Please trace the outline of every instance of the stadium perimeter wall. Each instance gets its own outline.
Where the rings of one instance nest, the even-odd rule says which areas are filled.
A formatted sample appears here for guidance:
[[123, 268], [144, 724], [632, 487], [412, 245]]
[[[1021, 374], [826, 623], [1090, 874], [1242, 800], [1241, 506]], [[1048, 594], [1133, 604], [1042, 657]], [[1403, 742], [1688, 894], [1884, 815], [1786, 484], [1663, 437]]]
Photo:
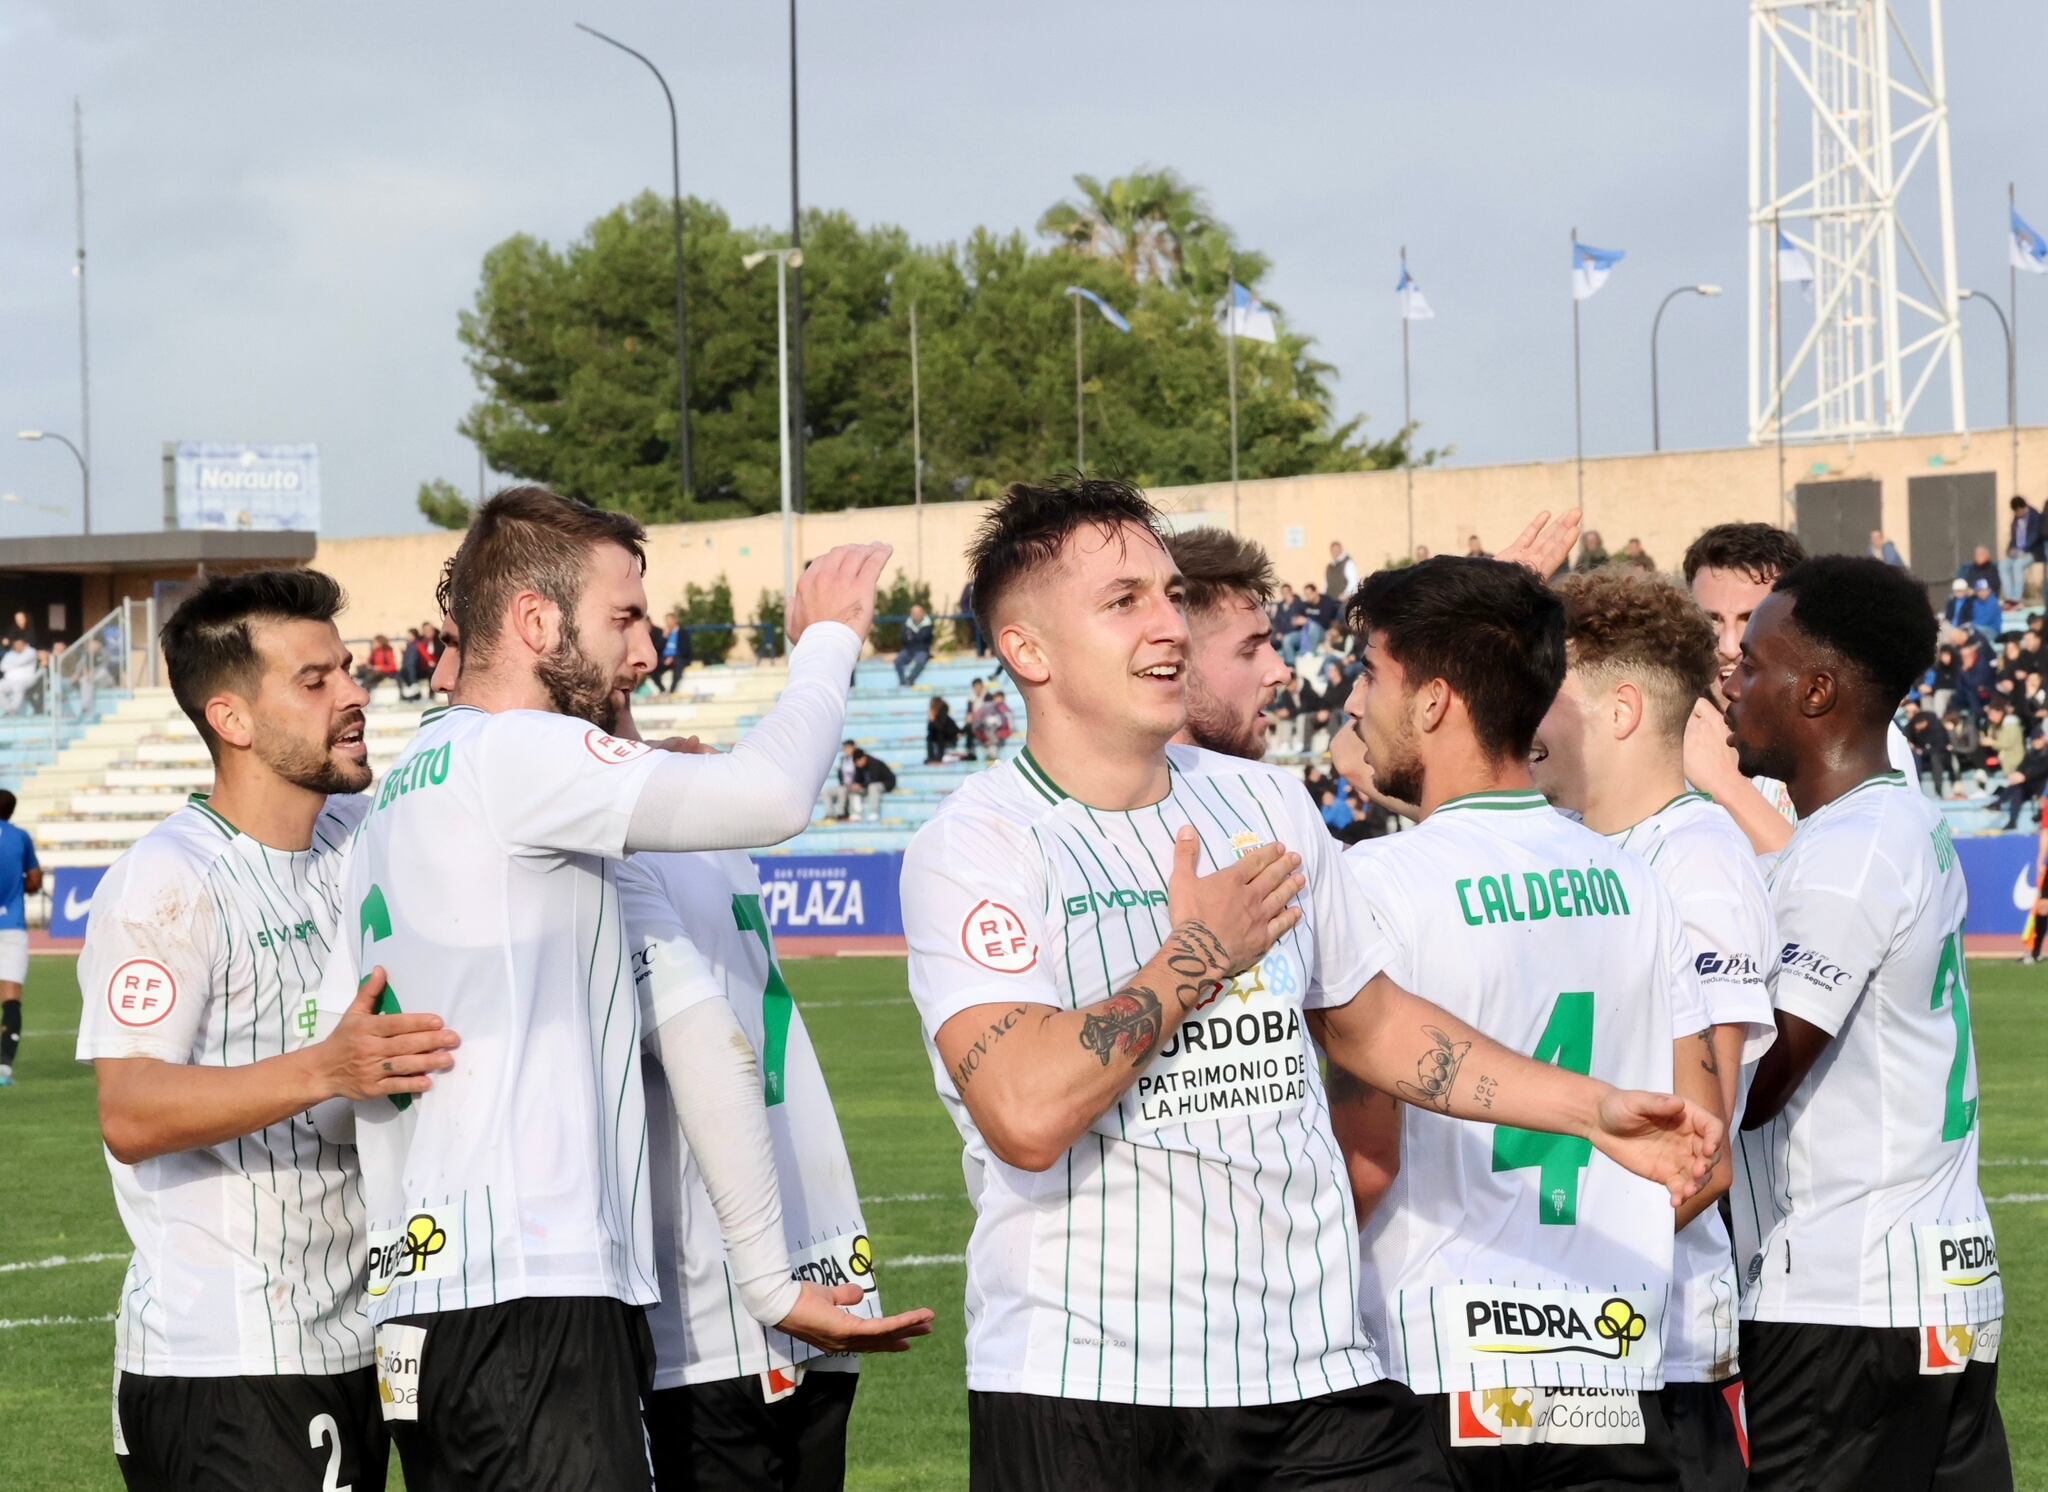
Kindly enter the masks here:
[[[1775, 447], [1592, 458], [1585, 463], [1586, 520], [1617, 553], [1627, 538], [1638, 537], [1661, 567], [1674, 571], [1688, 541], [1710, 523], [1742, 519], [1791, 523], [1791, 503], [1780, 501]], [[1341, 538], [1366, 572], [1408, 552], [1406, 475], [1388, 471], [1246, 481], [1239, 488], [1238, 527], [1267, 547], [1287, 581], [1320, 580], [1331, 538]], [[1568, 508], [1575, 496], [1575, 464], [1566, 461], [1418, 469], [1414, 474], [1414, 540], [1438, 553], [1461, 553], [1474, 532], [1489, 550], [1508, 543], [1534, 510]], [[1786, 482], [1874, 479], [1881, 486], [1882, 526], [1911, 562], [1907, 482], [1928, 474], [1989, 473], [1996, 479], [1998, 514], [2013, 490], [2010, 436], [1996, 429], [1971, 436], [1924, 436], [1786, 448]], [[350, 592], [344, 635], [397, 634], [430, 618], [435, 580], [459, 535], [440, 532], [365, 539], [322, 539], [312, 562], [336, 576]], [[950, 610], [965, 578], [964, 550], [983, 506], [976, 501], [810, 514], [794, 520], [799, 561], [840, 543], [885, 540], [897, 549], [892, 567], [929, 580], [940, 610]], [[762, 590], [781, 588], [780, 517], [770, 516], [654, 528], [650, 534], [649, 595], [658, 610], [680, 600], [684, 584], [728, 577], [743, 621]], [[1229, 483], [1154, 489], [1154, 500], [1185, 521], [1233, 522]], [[2022, 490], [2038, 498], [2048, 485], [2048, 426], [2021, 431]]]

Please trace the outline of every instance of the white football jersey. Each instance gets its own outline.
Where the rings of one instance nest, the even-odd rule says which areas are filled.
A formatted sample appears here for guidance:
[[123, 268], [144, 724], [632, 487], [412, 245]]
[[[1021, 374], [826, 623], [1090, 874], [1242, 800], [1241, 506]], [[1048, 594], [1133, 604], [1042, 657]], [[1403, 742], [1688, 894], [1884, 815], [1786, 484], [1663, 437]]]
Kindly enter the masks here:
[[[1645, 859], [1674, 899], [1686, 931], [1710, 1024], [1745, 1027], [1741, 1062], [1752, 1065], [1776, 1039], [1769, 983], [1778, 947], [1768, 891], [1752, 845], [1729, 815], [1703, 794], [1688, 792], [1611, 840]], [[1665, 1374], [1670, 1383], [1717, 1383], [1734, 1376], [1738, 1369], [1738, 1297], [1731, 1239], [1718, 1207], [1709, 1207], [1677, 1234], [1672, 1307], [1665, 1325]], [[1738, 1107], [1729, 1130], [1739, 1128], [1742, 1083], [1738, 1083]]]
[[322, 1016], [331, 1023], [348, 1005], [361, 973], [385, 967], [389, 1008], [431, 1010], [463, 1038], [452, 1071], [437, 1075], [430, 1093], [356, 1105], [356, 1132], [369, 1207], [369, 1314], [375, 1320], [544, 1296], [602, 1296], [648, 1305], [656, 1299], [636, 999], [616, 881], [631, 813], [655, 759], [646, 745], [612, 738], [578, 718], [533, 711], [490, 713], [461, 705], [435, 709], [375, 791], [375, 805], [356, 835], [343, 878], [344, 939], [320, 989]]
[[[1891, 768], [1902, 775], [1909, 784], [1919, 787], [1918, 768], [1907, 740], [1895, 722], [1887, 726], [1887, 756]], [[1789, 822], [1797, 824], [1798, 816], [1789, 789], [1782, 781], [1764, 776], [1750, 778], [1751, 784], [1777, 812]]]
[[[322, 1138], [304, 1114], [219, 1145], [124, 1164], [107, 1155], [118, 1208], [135, 1249], [116, 1311], [116, 1367], [133, 1374], [194, 1377], [342, 1373], [369, 1365], [374, 1349], [360, 1298], [367, 1243], [355, 1153]], [[78, 967], [82, 1004], [77, 1059], [144, 1057], [187, 1065], [239, 1066], [297, 1049], [313, 1032], [313, 998], [343, 921], [334, 882], [341, 851], [370, 803], [366, 795], [330, 798], [307, 851], [281, 852], [240, 833], [209, 806], [203, 793], [143, 836], [118, 859], [99, 887]]]
[[2003, 1301], [1992, 1228], [1979, 1186], [1978, 1072], [1972, 1039], [1964, 941], [1966, 881], [1941, 810], [1898, 773], [1883, 773], [1803, 819], [1769, 876], [1778, 940], [1775, 1006], [1834, 1037], [1776, 1119], [1740, 1136], [1732, 1203], [1745, 1319], [1875, 1327], [1925, 1327], [1984, 1323], [2002, 1316]]
[[[1356, 1229], [1351, 1198], [1303, 1011], [1346, 1004], [1379, 970], [1383, 954], [1368, 924], [1343, 904], [1334, 844], [1303, 787], [1277, 769], [1189, 747], [1168, 746], [1169, 792], [1159, 803], [1129, 812], [1094, 809], [1065, 794], [1029, 753], [975, 776], [945, 801], [910, 846], [901, 880], [912, 992], [924, 1025], [938, 1089], [965, 1142], [964, 1173], [976, 1216], [967, 1258], [967, 1379], [972, 1390], [1190, 1407], [1288, 1403], [1375, 1381], [1384, 1375], [1356, 1314]], [[1123, 1096], [1063, 1158], [1042, 1174], [1009, 1167], [985, 1143], [930, 1038], [952, 1017], [977, 1005], [1089, 1007], [1124, 989], [1169, 933], [1168, 888], [1176, 832], [1191, 824], [1200, 834], [1203, 875], [1262, 843], [1280, 841], [1304, 858], [1303, 921], [1252, 970], [1230, 982], [1169, 1034]]]
[[[1628, 1172], [1581, 1139], [1458, 1120], [1414, 1106], [1402, 1109], [1399, 1173], [1364, 1228], [1361, 1306], [1394, 1374], [1420, 1394], [1535, 1385], [1638, 1390], [1662, 1385], [1662, 1331], [1671, 1306], [1675, 1225], [1665, 1189]], [[1444, 803], [1411, 832], [1367, 842], [1348, 854], [1355, 920], [1373, 920], [1388, 940], [1388, 977], [1514, 1050], [1628, 1089], [1671, 1090], [1674, 1039], [1707, 1026], [1692, 954], [1674, 903], [1644, 862], [1556, 812], [1532, 790], [1475, 793]], [[1417, 1088], [1442, 1071], [1424, 1066]], [[1443, 1063], [1458, 1055], [1441, 1036]]]
[[695, 997], [725, 998], [759, 1055], [781, 1196], [785, 1237], [795, 1276], [829, 1286], [854, 1284], [866, 1291], [859, 1313], [881, 1315], [874, 1257], [847, 1152], [816, 1052], [774, 955], [758, 874], [745, 852], [731, 851], [694, 854], [640, 854], [628, 864], [649, 873], [709, 976], [701, 980], [660, 962], [671, 950], [646, 944], [630, 896], [627, 905], [647, 1049], [643, 1069], [649, 1126], [655, 1249], [662, 1300], [648, 1312], [656, 1351], [657, 1389], [736, 1378], [797, 1365], [858, 1371], [858, 1356], [821, 1356], [820, 1349], [756, 1323], [732, 1287], [720, 1224], [702, 1177], [678, 1130], [653, 1037], [662, 1021], [694, 1002], [687, 985], [707, 985]]

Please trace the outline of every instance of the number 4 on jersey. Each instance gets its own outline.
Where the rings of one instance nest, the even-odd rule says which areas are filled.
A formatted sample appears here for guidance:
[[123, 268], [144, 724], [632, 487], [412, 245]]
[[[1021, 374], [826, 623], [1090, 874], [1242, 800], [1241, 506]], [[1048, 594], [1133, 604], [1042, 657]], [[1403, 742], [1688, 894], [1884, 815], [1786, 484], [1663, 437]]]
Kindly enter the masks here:
[[[1582, 1170], [1589, 1164], [1593, 1148], [1589, 1139], [1501, 1126], [1495, 1129], [1491, 1168], [1495, 1173], [1533, 1167], [1538, 1169], [1539, 1221], [1542, 1225], [1575, 1226]], [[1561, 992], [1532, 1054], [1535, 1061], [1551, 1063], [1584, 1076], [1590, 1072], [1593, 1045], [1594, 995], [1590, 992]]]
[[1979, 1097], [1963, 1097], [1972, 1050], [1971, 1019], [1962, 927], [1958, 928], [1945, 943], [1935, 975], [1929, 1009], [1940, 1010], [1947, 999], [1956, 1031], [1956, 1047], [1946, 1086], [1942, 1140], [1949, 1143], [1967, 1137], [1976, 1123]]

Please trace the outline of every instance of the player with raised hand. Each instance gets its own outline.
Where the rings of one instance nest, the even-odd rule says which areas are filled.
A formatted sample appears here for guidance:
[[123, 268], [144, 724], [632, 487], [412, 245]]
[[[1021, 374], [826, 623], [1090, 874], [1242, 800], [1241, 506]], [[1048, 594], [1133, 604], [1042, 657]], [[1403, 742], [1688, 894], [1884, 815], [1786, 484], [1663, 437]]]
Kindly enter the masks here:
[[[1736, 668], [1745, 627], [1780, 575], [1806, 560], [1805, 548], [1792, 532], [1759, 522], [1717, 524], [1702, 532], [1685, 552], [1682, 569], [1689, 589], [1715, 629], [1718, 670], [1707, 697], [1696, 704], [1685, 747], [1688, 780], [1731, 814], [1761, 856], [1776, 853], [1787, 844], [1798, 812], [1784, 782], [1773, 777], [1744, 774], [1727, 743], [1725, 682]], [[1890, 765], [1917, 786], [1917, 772], [1909, 745], [1894, 723], [1885, 735]]]
[[[355, 998], [354, 970], [384, 965], [395, 1004], [430, 1003], [469, 1037], [462, 1066], [424, 1101], [358, 1105], [356, 1128], [370, 1206], [370, 1305], [394, 1436], [412, 1488], [648, 1485], [641, 1412], [652, 1356], [642, 1307], [657, 1300], [637, 1011], [617, 863], [633, 851], [727, 848], [771, 844], [803, 828], [842, 728], [848, 679], [871, 619], [884, 545], [835, 550], [809, 567], [789, 604], [790, 680], [774, 710], [727, 756], [664, 753], [610, 734], [616, 698], [651, 670], [639, 523], [529, 486], [502, 492], [479, 508], [448, 575], [463, 656], [450, 707], [430, 711], [386, 782], [350, 853], [344, 910], [351, 946], [331, 966], [320, 1001], [332, 1013]], [[793, 1288], [799, 1309], [845, 1314]]]
[[[1769, 897], [1753, 848], [1726, 811], [1686, 784], [1684, 741], [1692, 709], [1716, 673], [1714, 629], [1686, 592], [1663, 578], [1614, 569], [1569, 577], [1558, 589], [1565, 608], [1568, 672], [1537, 734], [1530, 767], [1535, 785], [1551, 802], [1579, 814], [1586, 827], [1645, 859], [1676, 902], [1690, 942], [1721, 1077], [1721, 1117], [1732, 1129], [1740, 1117], [1740, 1076], [1776, 1035], [1767, 979], [1779, 953]], [[1666, 1317], [1664, 1411], [1675, 1442], [1679, 1486], [1690, 1492], [1735, 1492], [1746, 1484], [1735, 1275], [1729, 1232], [1717, 1208], [1705, 1208], [1678, 1234], [1672, 1300]]]
[[1778, 1041], [1758, 1064], [1745, 1111], [1731, 1211], [1743, 1288], [1741, 1353], [1748, 1394], [1753, 1486], [1760, 1489], [1903, 1487], [2009, 1489], [2013, 1474], [1995, 1395], [2003, 1299], [1992, 1227], [1979, 1186], [1979, 1098], [1964, 945], [1966, 882], [1941, 811], [1890, 765], [1886, 732], [1902, 697], [1933, 661], [1936, 626], [1920, 584], [1879, 560], [1829, 556], [1789, 568], [1752, 612], [1735, 669], [1725, 680], [1729, 735], [1744, 773], [1783, 780], [1800, 820], [1769, 878], [1780, 946], [1774, 987]]
[[326, 574], [297, 569], [214, 577], [184, 599], [160, 639], [172, 690], [214, 758], [214, 787], [149, 831], [115, 863], [98, 890], [78, 971], [83, 1002], [77, 1056], [95, 1066], [101, 1123], [118, 1206], [135, 1250], [116, 1312], [114, 1446], [130, 1488], [304, 1489], [382, 1486], [388, 1454], [371, 1366], [374, 1343], [360, 1297], [364, 1241], [355, 1153], [317, 1136], [304, 1113], [325, 1099], [423, 1095], [451, 1064], [456, 1038], [433, 1014], [372, 1015], [376, 980], [348, 1005], [328, 1039], [306, 1045], [314, 993], [344, 920], [333, 884], [338, 856], [368, 807], [362, 692], [334, 623], [343, 594]]
[[978, 1217], [968, 1251], [970, 1479], [975, 1488], [1240, 1487], [1285, 1471], [1309, 1486], [1445, 1487], [1442, 1457], [1407, 1390], [1387, 1381], [1357, 1315], [1354, 1224], [1304, 1014], [1354, 1010], [1337, 1035], [1339, 1058], [1393, 1087], [1431, 1059], [1441, 1034], [1480, 1055], [1478, 1073], [1442, 1070], [1424, 1100], [1465, 1116], [1497, 1112], [1592, 1136], [1689, 1194], [1718, 1138], [1710, 1118], [1669, 1098], [1628, 1094], [1515, 1057], [1381, 977], [1378, 942], [1346, 906], [1333, 845], [1301, 786], [1276, 769], [1169, 743], [1186, 722], [1184, 591], [1144, 497], [1118, 482], [1079, 479], [1010, 489], [988, 515], [970, 555], [980, 624], [1030, 703], [1026, 751], [954, 793], [912, 843], [903, 878], [912, 983], [941, 1093], [966, 1143], [966, 1176]]
[[[1361, 1291], [1366, 1319], [1396, 1375], [1419, 1393], [1462, 1487], [1664, 1485], [1677, 1479], [1676, 1452], [1656, 1391], [1673, 1270], [1673, 1220], [1654, 1187], [1615, 1162], [1627, 1119], [1532, 1126], [1500, 1100], [1523, 1077], [1464, 1033], [1474, 1026], [1533, 1056], [1552, 1077], [1580, 1074], [1636, 1089], [1677, 1090], [1715, 1148], [1722, 1140], [1720, 1080], [1689, 944], [1675, 905], [1644, 863], [1550, 808], [1529, 777], [1530, 744], [1566, 673], [1564, 605], [1525, 568], [1493, 560], [1446, 557], [1371, 576], [1351, 600], [1350, 623], [1367, 644], [1348, 712], [1382, 789], [1417, 808], [1419, 827], [1351, 850], [1352, 917], [1376, 925], [1387, 944], [1387, 978], [1446, 1008], [1428, 1050], [1392, 1081], [1362, 1069], [1347, 1049], [1348, 1007], [1322, 1016], [1331, 1064], [1359, 1081], [1336, 1081], [1339, 1131], [1365, 1222]], [[1725, 1186], [1725, 1163], [1711, 1188], [1673, 1190], [1687, 1220]], [[1453, 1124], [1460, 1094], [1485, 1124]]]

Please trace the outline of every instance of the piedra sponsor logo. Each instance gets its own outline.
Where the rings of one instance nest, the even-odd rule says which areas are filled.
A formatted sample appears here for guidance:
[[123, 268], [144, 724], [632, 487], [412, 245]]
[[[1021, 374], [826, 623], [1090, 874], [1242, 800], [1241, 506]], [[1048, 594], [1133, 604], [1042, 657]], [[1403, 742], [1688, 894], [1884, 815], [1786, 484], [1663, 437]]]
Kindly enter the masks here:
[[1923, 1292], [1931, 1294], [1982, 1288], [2000, 1276], [1996, 1242], [1988, 1221], [1981, 1220], [1952, 1225], [1924, 1225], [1916, 1230], [1916, 1242], [1921, 1263]]
[[374, 1298], [386, 1294], [393, 1283], [447, 1272], [435, 1266], [437, 1259], [444, 1254], [448, 1244], [448, 1233], [431, 1213], [420, 1213], [412, 1216], [401, 1231], [373, 1236], [368, 1253], [369, 1271], [366, 1292]]
[[1626, 1296], [1554, 1291], [1472, 1293], [1454, 1303], [1465, 1355], [1485, 1358], [1565, 1356], [1583, 1362], [1626, 1362], [1639, 1343], [1650, 1338], [1649, 1366], [1655, 1366], [1657, 1337], [1647, 1312]]

